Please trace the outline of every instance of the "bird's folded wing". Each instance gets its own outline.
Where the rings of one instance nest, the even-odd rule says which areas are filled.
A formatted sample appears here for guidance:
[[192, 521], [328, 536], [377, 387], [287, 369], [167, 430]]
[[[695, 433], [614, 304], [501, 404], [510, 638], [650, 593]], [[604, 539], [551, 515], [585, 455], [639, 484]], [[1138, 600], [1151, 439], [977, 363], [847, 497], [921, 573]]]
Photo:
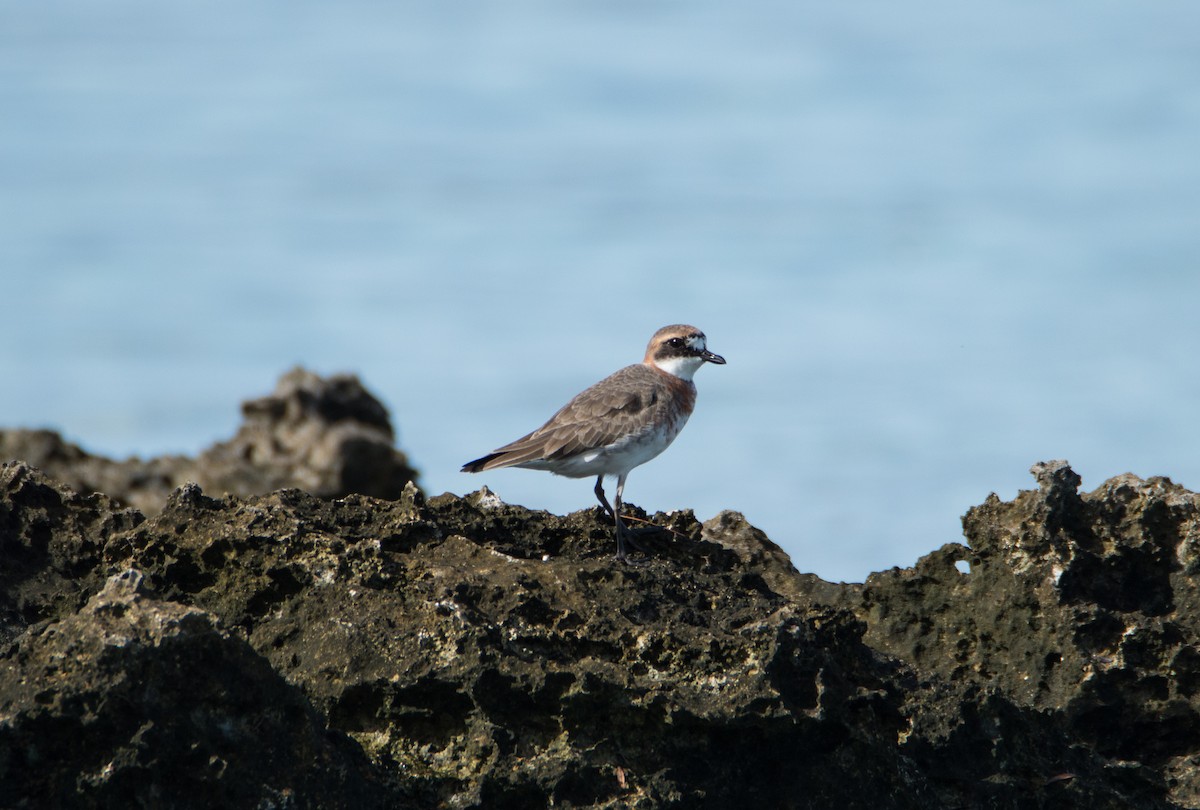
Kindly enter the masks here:
[[540, 440], [545, 458], [562, 458], [610, 445], [623, 438], [639, 434], [649, 423], [650, 406], [641, 395], [632, 391], [621, 392], [616, 398], [610, 390], [603, 398], [583, 399], [583, 394], [567, 406], [561, 416], [533, 434], [532, 438]]
[[537, 458], [554, 459], [566, 457], [609, 445], [624, 437], [637, 434], [650, 425], [658, 399], [652, 386], [647, 386], [643, 375], [650, 372], [640, 366], [632, 366], [621, 370], [577, 395], [539, 429], [495, 451], [509, 458], [519, 456], [524, 460]]

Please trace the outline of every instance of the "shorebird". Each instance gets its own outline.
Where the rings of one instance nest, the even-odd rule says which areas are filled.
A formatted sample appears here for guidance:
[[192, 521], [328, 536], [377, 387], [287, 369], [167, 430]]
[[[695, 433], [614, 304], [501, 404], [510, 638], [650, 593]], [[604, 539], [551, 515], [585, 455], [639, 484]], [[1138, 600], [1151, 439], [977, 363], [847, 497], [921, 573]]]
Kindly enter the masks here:
[[[632, 469], [658, 456], [679, 434], [693, 410], [697, 393], [692, 376], [703, 363], [726, 364], [724, 358], [707, 350], [705, 334], [693, 326], [676, 324], [661, 328], [651, 337], [642, 363], [625, 367], [575, 396], [540, 428], [462, 467], [462, 472], [477, 472], [509, 466], [548, 471], [569, 478], [597, 476], [594, 492], [605, 512], [614, 521], [618, 561], [627, 562], [626, 537], [629, 531], [620, 517], [625, 480]], [[614, 504], [610, 505], [602, 488], [605, 475], [617, 477]]]

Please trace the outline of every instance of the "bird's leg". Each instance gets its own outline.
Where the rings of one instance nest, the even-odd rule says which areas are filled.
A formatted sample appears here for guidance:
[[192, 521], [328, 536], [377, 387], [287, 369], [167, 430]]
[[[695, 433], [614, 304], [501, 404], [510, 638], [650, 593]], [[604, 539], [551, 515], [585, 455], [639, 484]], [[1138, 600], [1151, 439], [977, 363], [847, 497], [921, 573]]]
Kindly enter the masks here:
[[617, 544], [617, 552], [616, 557], [619, 561], [628, 562], [625, 545], [625, 528], [620, 518], [619, 512], [625, 479], [625, 475], [621, 474], [618, 478], [614, 500], [615, 506], [612, 513], [614, 519]]
[[615, 513], [613, 508], [607, 500], [602, 486], [603, 482], [603, 475], [599, 475], [596, 484], [594, 491], [600, 503], [607, 515], [611, 518], [615, 518]]
[[626, 564], [639, 565], [648, 563], [648, 561], [643, 561], [636, 563], [628, 558], [626, 551], [627, 545], [645, 554], [646, 550], [632, 540], [632, 531], [625, 526], [620, 517], [620, 511], [626, 474], [620, 474], [618, 478], [615, 494], [613, 512], [618, 551], [617, 549], [616, 559]]
[[632, 532], [622, 521], [619, 514], [625, 479], [625, 475], [619, 475], [618, 480], [614, 505], [610, 505], [603, 490], [603, 475], [599, 475], [594, 491], [602, 507], [614, 523], [617, 546], [616, 559], [627, 564], [637, 564], [628, 558], [626, 550], [627, 544], [636, 550], [646, 552], [631, 539]]

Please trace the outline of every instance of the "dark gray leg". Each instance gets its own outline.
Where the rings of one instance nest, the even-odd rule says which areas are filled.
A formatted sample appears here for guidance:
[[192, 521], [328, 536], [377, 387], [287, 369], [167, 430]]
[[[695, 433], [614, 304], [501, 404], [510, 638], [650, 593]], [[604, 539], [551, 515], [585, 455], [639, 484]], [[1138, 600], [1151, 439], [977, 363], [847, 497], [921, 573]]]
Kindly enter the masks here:
[[617, 545], [616, 560], [632, 565], [645, 564], [643, 562], [636, 563], [627, 557], [627, 550], [630, 546], [639, 551], [643, 551], [629, 536], [631, 532], [622, 521], [619, 513], [622, 503], [623, 491], [626, 475], [619, 475], [617, 483], [614, 504], [610, 505], [602, 488], [603, 476], [598, 477], [594, 491], [601, 505], [609, 517], [613, 519]]
[[[622, 474], [618, 478], [615, 494], [613, 511], [618, 550], [615, 558], [624, 563], [632, 564], [627, 555], [627, 536], [630, 532], [621, 520], [619, 512], [621, 508], [626, 474]], [[641, 550], [635, 543], [634, 548]]]
[[601, 505], [610, 518], [615, 517], [615, 513], [613, 508], [607, 500], [602, 486], [603, 480], [603, 475], [599, 475], [597, 479], [594, 491]]
[[613, 514], [617, 544], [617, 551], [616, 558], [623, 562], [627, 562], [625, 542], [625, 528], [620, 518], [619, 511], [621, 507], [621, 500], [623, 492], [623, 488], [626, 476], [622, 474], [618, 478], [614, 502]]

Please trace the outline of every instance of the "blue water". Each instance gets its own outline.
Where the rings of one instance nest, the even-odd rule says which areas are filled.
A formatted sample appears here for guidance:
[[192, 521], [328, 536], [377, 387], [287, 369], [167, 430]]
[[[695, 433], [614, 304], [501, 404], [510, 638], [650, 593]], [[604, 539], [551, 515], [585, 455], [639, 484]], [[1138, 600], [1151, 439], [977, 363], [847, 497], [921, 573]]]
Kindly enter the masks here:
[[459, 465], [535, 427], [578, 390], [641, 356], [647, 337], [666, 322], [696, 323], [730, 364], [700, 371], [698, 410], [675, 446], [629, 477], [627, 499], [650, 510], [691, 507], [704, 519], [727, 507], [742, 511], [790, 553], [799, 568], [837, 581], [904, 564], [960, 536], [959, 515], [994, 491], [1006, 498], [1033, 484], [1026, 469], [1037, 460], [1069, 458], [1090, 489], [1116, 473], [1161, 474], [1200, 489], [1196, 410], [1200, 397], [1200, 5], [1190, 2], [844, 3], [769, 2], [260, 3], [61, 2], [0, 4], [0, 425], [56, 427], [91, 451], [119, 456], [197, 451], [236, 430], [239, 400], [265, 393], [291, 364], [357, 373], [387, 405], [428, 492], [466, 492], [485, 483], [512, 502], [563, 512], [592, 505], [591, 483], [520, 470], [462, 476]]

